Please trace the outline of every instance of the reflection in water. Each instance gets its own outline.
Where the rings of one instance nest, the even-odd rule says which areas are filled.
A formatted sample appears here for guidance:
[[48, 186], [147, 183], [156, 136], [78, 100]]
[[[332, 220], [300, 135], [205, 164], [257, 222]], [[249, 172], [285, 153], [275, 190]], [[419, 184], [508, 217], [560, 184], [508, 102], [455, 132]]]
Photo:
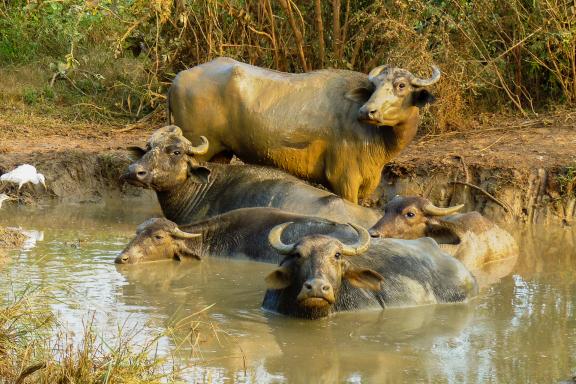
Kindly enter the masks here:
[[[44, 232], [44, 239], [31, 248], [10, 252], [9, 261], [1, 265], [0, 292], [7, 292], [5, 273], [23, 285], [29, 282], [46, 287], [61, 301], [53, 307], [71, 330], [79, 334], [87, 317], [95, 314], [95, 325], [111, 339], [119, 325], [143, 328], [143, 334], [160, 330], [190, 316], [211, 326], [193, 332], [199, 348], [180, 346], [176, 354], [189, 367], [182, 375], [189, 382], [277, 383], [281, 382], [474, 383], [549, 383], [570, 377], [576, 368], [576, 322], [575, 318], [576, 290], [573, 277], [576, 270], [575, 232], [555, 228], [530, 228], [516, 235], [522, 251], [519, 257], [477, 272], [483, 288], [479, 297], [466, 304], [429, 306], [341, 314], [319, 321], [292, 319], [261, 311], [260, 306], [265, 288], [264, 277], [274, 266], [243, 261], [212, 259], [201, 262], [163, 262], [125, 266], [115, 266], [112, 261], [132, 235], [137, 224], [158, 213], [140, 205], [123, 203], [116, 207], [102, 206], [46, 207], [39, 210], [14, 209], [10, 212], [0, 212], [0, 225], [17, 226]], [[163, 338], [160, 347], [162, 353], [174, 351], [178, 342], [192, 331], [187, 321], [180, 324], [173, 335]]]
[[[29, 250], [35, 247], [37, 242], [44, 240], [44, 233], [43, 231], [33, 230], [27, 230], [19, 228], [16, 229], [20, 230], [25, 236], [26, 234], [27, 238], [22, 245], [21, 249], [25, 250]], [[13, 227], [8, 227], [9, 229]]]

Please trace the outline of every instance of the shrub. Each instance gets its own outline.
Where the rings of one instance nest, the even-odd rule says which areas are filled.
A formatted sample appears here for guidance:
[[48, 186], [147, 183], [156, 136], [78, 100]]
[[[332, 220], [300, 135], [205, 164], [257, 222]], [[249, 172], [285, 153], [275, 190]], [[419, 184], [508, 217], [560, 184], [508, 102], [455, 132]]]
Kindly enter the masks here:
[[95, 104], [125, 116], [140, 117], [163, 104], [165, 90], [176, 72], [219, 56], [229, 56], [257, 65], [285, 71], [297, 72], [329, 67], [349, 69], [366, 72], [375, 66], [386, 63], [402, 66], [423, 75], [428, 73], [430, 63], [437, 63], [443, 71], [443, 79], [435, 88], [439, 101], [425, 117], [429, 131], [436, 132], [465, 128], [467, 118], [478, 112], [503, 112], [514, 110], [525, 116], [559, 104], [576, 105], [576, 31], [574, 27], [576, 11], [572, 2], [557, 0], [474, 1], [470, 0], [331, 0], [297, 1], [281, 0], [153, 0], [84, 2], [75, 0], [63, 0], [58, 2], [17, 1], [0, 3], [0, 12], [9, 16], [0, 20], [0, 63], [24, 62], [45, 56], [53, 59], [52, 81], [64, 81], [79, 96], [90, 98]]

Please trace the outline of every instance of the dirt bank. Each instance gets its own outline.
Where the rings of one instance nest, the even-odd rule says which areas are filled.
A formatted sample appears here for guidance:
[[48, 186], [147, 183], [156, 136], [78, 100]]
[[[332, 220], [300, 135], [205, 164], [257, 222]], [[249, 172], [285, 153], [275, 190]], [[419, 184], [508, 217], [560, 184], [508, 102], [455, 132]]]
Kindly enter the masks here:
[[380, 204], [396, 194], [419, 194], [431, 198], [435, 203], [446, 205], [465, 203], [467, 209], [477, 210], [499, 221], [537, 223], [562, 223], [568, 226], [575, 221], [576, 189], [576, 124], [573, 119], [550, 127], [537, 120], [532, 126], [516, 126], [486, 129], [436, 137], [423, 137], [416, 141], [398, 158], [386, 167], [377, 196]]
[[[519, 223], [559, 223], [570, 225], [575, 221], [576, 191], [576, 123], [573, 115], [568, 114], [551, 122], [544, 119], [512, 122], [495, 127], [474, 129], [463, 133], [446, 134], [441, 136], [422, 136], [409, 146], [401, 156], [385, 168], [381, 185], [373, 197], [374, 203], [379, 208], [396, 194], [417, 194], [429, 197], [437, 204], [445, 206], [464, 202], [467, 210], [477, 210], [500, 222]], [[47, 178], [47, 191], [40, 186], [25, 186], [20, 194], [21, 201], [31, 202], [46, 199], [57, 199], [70, 202], [96, 201], [105, 197], [142, 194], [142, 190], [121, 183], [119, 177], [131, 160], [124, 148], [130, 145], [141, 145], [158, 123], [128, 130], [87, 124], [75, 124], [53, 121], [40, 127], [34, 126], [34, 116], [18, 123], [16, 127], [0, 115], [0, 174], [22, 163], [34, 164]], [[15, 186], [2, 184], [0, 191], [14, 195], [16, 191]]]

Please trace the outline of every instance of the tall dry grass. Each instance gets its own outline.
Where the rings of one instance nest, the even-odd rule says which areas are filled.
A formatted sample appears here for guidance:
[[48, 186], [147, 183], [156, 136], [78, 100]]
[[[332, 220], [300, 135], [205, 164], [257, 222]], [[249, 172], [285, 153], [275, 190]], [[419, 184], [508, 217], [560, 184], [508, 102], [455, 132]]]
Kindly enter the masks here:
[[[198, 318], [198, 313], [167, 325], [164, 331], [146, 335], [141, 328], [126, 329], [120, 324], [115, 332], [104, 333], [95, 327], [93, 315], [85, 320], [83, 331], [78, 335], [73, 335], [54, 315], [49, 305], [56, 300], [41, 289], [33, 289], [29, 287], [18, 293], [8, 293], [0, 302], [0, 384], [8, 384], [41, 383], [46, 384], [73, 384], [156, 383], [179, 382], [179, 376], [186, 363], [178, 360], [174, 357], [182, 348], [191, 351], [192, 357], [201, 362], [201, 357], [197, 351], [200, 345], [207, 336], [227, 339], [226, 333], [211, 323]], [[168, 337], [175, 346], [170, 353], [159, 353], [159, 344], [163, 338]]]
[[[291, 72], [298, 72], [330, 67], [366, 72], [375, 66], [386, 63], [402, 66], [423, 75], [427, 74], [431, 63], [439, 64], [445, 76], [435, 89], [439, 101], [425, 117], [427, 129], [434, 133], [465, 129], [469, 118], [480, 112], [516, 113], [527, 116], [558, 106], [574, 106], [576, 102], [576, 2], [572, 0], [512, 0], [504, 2], [496, 0], [358, 0], [215, 0], [91, 1], [63, 0], [59, 2], [21, 1], [0, 3], [0, 12], [8, 16], [0, 31], [0, 64], [3, 51], [12, 63], [22, 59], [30, 60], [30, 51], [42, 57], [52, 55], [50, 84], [64, 84], [71, 93], [81, 96], [80, 106], [110, 117], [141, 117], [163, 104], [165, 91], [176, 72], [219, 56], [228, 56], [261, 66]], [[32, 48], [26, 46], [27, 30], [35, 31], [37, 44]], [[65, 21], [57, 29], [56, 38], [48, 39], [50, 27], [65, 17]]]

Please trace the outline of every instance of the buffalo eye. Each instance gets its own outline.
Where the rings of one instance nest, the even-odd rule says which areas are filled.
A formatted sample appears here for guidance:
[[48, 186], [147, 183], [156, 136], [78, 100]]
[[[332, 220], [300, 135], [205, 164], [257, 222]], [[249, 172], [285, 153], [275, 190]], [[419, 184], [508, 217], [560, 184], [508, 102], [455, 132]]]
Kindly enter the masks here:
[[177, 156], [181, 155], [181, 151], [177, 150], [175, 150], [174, 152], [173, 150], [173, 155]]
[[401, 89], [405, 88], [406, 84], [404, 83], [400, 83], [396, 86], [400, 89]]
[[163, 236], [158, 234], [156, 235], [154, 235], [154, 239], [158, 240], [162, 240], [163, 238]]
[[341, 254], [342, 253], [339, 252], [335, 253], [334, 257], [337, 261], [338, 260], [341, 258]]
[[408, 218], [413, 218], [417, 215], [413, 212], [408, 212], [404, 215]]

